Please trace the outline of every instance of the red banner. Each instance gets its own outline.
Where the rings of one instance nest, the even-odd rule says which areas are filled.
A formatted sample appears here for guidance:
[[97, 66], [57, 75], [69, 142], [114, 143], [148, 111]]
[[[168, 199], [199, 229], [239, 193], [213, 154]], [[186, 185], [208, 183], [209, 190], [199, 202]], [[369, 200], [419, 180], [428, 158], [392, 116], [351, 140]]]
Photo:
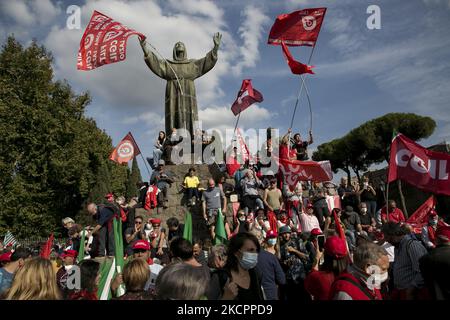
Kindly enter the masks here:
[[431, 196], [411, 215], [407, 221], [407, 223], [412, 225], [417, 233], [421, 233], [421, 228], [428, 223], [428, 217], [429, 215], [435, 207], [436, 205], [436, 200], [434, 196]]
[[53, 245], [54, 237], [53, 233], [52, 232], [47, 241], [41, 248], [40, 253], [40, 257], [47, 259], [49, 259]]
[[80, 48], [78, 54], [78, 58], [77, 69], [82, 70], [91, 70], [103, 65], [123, 61], [126, 57], [126, 46], [128, 37], [136, 34], [142, 39], [146, 38], [143, 34], [129, 28], [101, 13], [95, 10], [93, 14], [80, 42]]
[[450, 195], [450, 183], [449, 179], [450, 163], [450, 155], [443, 153], [431, 151], [416, 143], [402, 134], [398, 134], [393, 140], [391, 145], [388, 182], [391, 182], [400, 179], [422, 190], [438, 194]]
[[292, 187], [296, 185], [298, 181], [307, 181], [320, 182], [331, 181], [333, 178], [330, 162], [328, 161], [322, 161], [318, 162], [310, 161], [304, 161], [281, 159], [280, 157], [279, 162], [280, 170], [281, 170], [286, 179], [287, 184]]
[[140, 154], [140, 151], [130, 131], [121, 141], [118, 145], [113, 151], [110, 156], [109, 159], [118, 163], [127, 163], [131, 160], [136, 156]]
[[280, 45], [283, 40], [288, 46], [314, 46], [318, 37], [324, 17], [326, 12], [326, 8], [312, 8], [293, 12], [289, 14], [283, 14], [278, 16], [273, 26], [272, 27], [269, 35], [268, 44], [276, 45]]
[[236, 99], [231, 108], [232, 111], [235, 116], [246, 109], [254, 103], [258, 103], [263, 101], [263, 97], [261, 93], [252, 87], [251, 79], [244, 79], [242, 83], [241, 87]]
[[313, 74], [312, 68], [315, 66], [311, 66], [307, 65], [295, 60], [284, 42], [282, 42], [282, 50], [287, 60], [288, 65], [290, 68], [292, 73], [295, 74], [302, 74], [306, 73]]

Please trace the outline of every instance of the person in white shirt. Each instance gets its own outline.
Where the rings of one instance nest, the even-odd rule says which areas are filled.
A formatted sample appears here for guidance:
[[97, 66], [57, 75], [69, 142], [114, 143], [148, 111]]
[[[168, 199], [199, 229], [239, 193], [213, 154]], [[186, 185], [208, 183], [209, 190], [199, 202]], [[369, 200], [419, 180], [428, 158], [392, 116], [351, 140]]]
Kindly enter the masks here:
[[302, 232], [310, 232], [314, 229], [316, 228], [320, 230], [322, 233], [322, 229], [320, 227], [319, 222], [317, 218], [314, 214], [314, 210], [313, 205], [309, 202], [306, 209], [306, 213], [301, 213], [300, 216], [300, 221], [302, 229]]

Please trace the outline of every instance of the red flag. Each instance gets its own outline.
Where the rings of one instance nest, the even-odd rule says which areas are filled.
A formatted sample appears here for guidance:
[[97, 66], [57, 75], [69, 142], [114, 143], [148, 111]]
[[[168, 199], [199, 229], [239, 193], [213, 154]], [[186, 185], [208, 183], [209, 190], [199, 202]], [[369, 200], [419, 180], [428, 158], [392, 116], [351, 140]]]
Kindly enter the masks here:
[[97, 11], [94, 11], [80, 42], [80, 48], [78, 54], [78, 58], [77, 69], [82, 70], [92, 70], [105, 64], [109, 64], [125, 60], [126, 56], [126, 46], [128, 37], [137, 34], [142, 40], [146, 38], [143, 34], [129, 28], [101, 13]]
[[290, 68], [293, 74], [302, 74], [306, 73], [313, 74], [312, 68], [315, 66], [311, 66], [307, 65], [295, 60], [284, 42], [282, 42], [282, 50], [287, 60], [288, 65]]
[[53, 245], [54, 237], [53, 232], [49, 237], [47, 241], [42, 247], [40, 253], [40, 257], [47, 259], [49, 259], [51, 251]]
[[431, 151], [416, 143], [402, 134], [398, 134], [393, 140], [391, 144], [388, 182], [400, 179], [405, 181], [419, 189], [437, 194], [450, 195], [450, 183], [449, 179], [450, 165], [450, 155], [444, 153]]
[[121, 141], [113, 151], [110, 156], [109, 159], [118, 163], [127, 163], [135, 157], [141, 153], [130, 131]]
[[291, 46], [314, 46], [318, 37], [324, 17], [326, 12], [326, 8], [311, 8], [293, 12], [289, 14], [282, 14], [278, 16], [273, 26], [272, 27], [269, 35], [268, 44], [279, 45], [283, 42]]
[[285, 177], [287, 184], [293, 188], [300, 181], [311, 181], [318, 182], [331, 181], [333, 178], [330, 162], [328, 161], [322, 161], [318, 162], [312, 161], [304, 161], [281, 159], [280, 157], [278, 160], [280, 169]]
[[237, 133], [237, 139], [240, 150], [240, 153], [244, 162], [246, 162], [252, 160], [253, 160], [253, 158], [240, 132], [240, 130], [238, 127], [236, 131]]
[[411, 224], [414, 228], [419, 229], [423, 228], [422, 227], [428, 223], [428, 217], [429, 215], [435, 207], [436, 205], [436, 200], [434, 196], [431, 196], [408, 218], [407, 223]]
[[263, 97], [261, 93], [252, 87], [251, 79], [244, 79], [242, 83], [241, 87], [236, 99], [231, 108], [232, 111], [235, 116], [246, 109], [251, 105], [255, 103], [263, 102]]

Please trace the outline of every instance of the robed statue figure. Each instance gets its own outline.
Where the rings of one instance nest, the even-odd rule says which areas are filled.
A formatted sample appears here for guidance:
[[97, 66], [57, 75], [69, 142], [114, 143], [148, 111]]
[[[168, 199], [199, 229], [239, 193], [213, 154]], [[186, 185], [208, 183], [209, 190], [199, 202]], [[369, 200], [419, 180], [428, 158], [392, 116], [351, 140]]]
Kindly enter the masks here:
[[214, 47], [204, 58], [198, 59], [188, 59], [185, 45], [181, 42], [176, 43], [173, 50], [173, 60], [159, 59], [154, 52], [150, 51], [147, 47], [146, 41], [141, 41], [141, 46], [144, 52], [144, 58], [147, 65], [151, 71], [161, 78], [167, 80], [165, 99], [165, 127], [166, 133], [170, 133], [173, 128], [179, 129], [183, 128], [189, 131], [193, 138], [195, 120], [198, 121], [198, 112], [194, 80], [210, 71], [216, 63], [218, 58], [218, 51], [221, 39], [221, 33], [216, 33], [213, 38], [214, 43]]

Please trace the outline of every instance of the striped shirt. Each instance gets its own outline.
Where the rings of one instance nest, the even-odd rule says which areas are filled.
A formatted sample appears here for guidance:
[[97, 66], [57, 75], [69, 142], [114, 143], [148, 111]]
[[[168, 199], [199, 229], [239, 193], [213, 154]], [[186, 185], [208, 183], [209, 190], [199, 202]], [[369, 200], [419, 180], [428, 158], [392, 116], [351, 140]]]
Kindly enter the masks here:
[[393, 279], [395, 288], [402, 290], [410, 288], [418, 288], [423, 287], [424, 283], [420, 270], [419, 263], [419, 259], [423, 256], [427, 254], [427, 251], [421, 242], [413, 238], [411, 234], [404, 236], [399, 245], [395, 250], [395, 258], [393, 266]]

